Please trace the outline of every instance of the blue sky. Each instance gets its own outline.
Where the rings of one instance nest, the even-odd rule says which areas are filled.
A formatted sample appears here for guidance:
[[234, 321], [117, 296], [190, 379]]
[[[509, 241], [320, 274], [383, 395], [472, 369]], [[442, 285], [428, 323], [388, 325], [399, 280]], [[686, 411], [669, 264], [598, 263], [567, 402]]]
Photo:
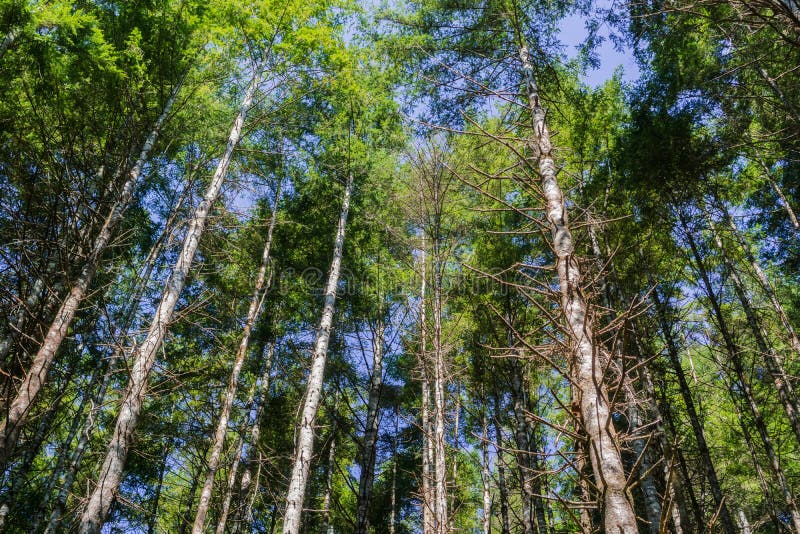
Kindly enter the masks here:
[[[600, 34], [603, 38], [603, 42], [598, 46], [597, 53], [600, 60], [599, 68], [587, 71], [582, 77], [583, 81], [591, 86], [596, 87], [611, 78], [616, 68], [621, 66], [623, 70], [623, 81], [631, 82], [637, 79], [640, 73], [631, 50], [617, 50], [609, 37], [611, 30], [607, 23], [603, 23], [600, 29]], [[574, 14], [565, 18], [561, 23], [561, 30], [559, 38], [570, 58], [575, 57], [579, 46], [586, 40], [588, 33], [585, 26], [585, 17], [578, 14]], [[598, 4], [598, 8], [605, 9], [612, 7], [608, 3], [601, 0]]]

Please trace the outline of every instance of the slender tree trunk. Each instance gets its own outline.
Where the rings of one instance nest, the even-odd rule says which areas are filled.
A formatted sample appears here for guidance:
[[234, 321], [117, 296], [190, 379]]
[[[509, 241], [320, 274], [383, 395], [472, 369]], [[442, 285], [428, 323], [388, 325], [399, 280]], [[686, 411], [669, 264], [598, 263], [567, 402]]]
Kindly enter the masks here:
[[[253, 479], [251, 474], [252, 464], [257, 461], [260, 471], [260, 454], [259, 443], [261, 419], [269, 390], [271, 373], [275, 347], [275, 341], [271, 340], [267, 345], [263, 371], [260, 380], [260, 391], [257, 397], [252, 396], [255, 391], [251, 392], [249, 406], [255, 405], [256, 411], [250, 431], [248, 458], [240, 483], [240, 493], [247, 502], [253, 502], [246, 497], [251, 491], [256, 494], [258, 486], [258, 475]], [[235, 479], [239, 464], [243, 453], [244, 439], [240, 437], [229, 473], [226, 491], [223, 501], [221, 514], [216, 529], [216, 534], [224, 534], [235, 484]], [[252, 522], [252, 518], [247, 510], [242, 520], [248, 525]]]
[[399, 423], [399, 406], [397, 402], [395, 402], [394, 417], [394, 433], [392, 443], [392, 478], [390, 500], [389, 534], [395, 534], [396, 528], [397, 485], [397, 461], [398, 445]]
[[160, 131], [169, 114], [181, 88], [180, 83], [174, 89], [152, 129], [142, 149], [138, 159], [131, 169], [119, 195], [94, 242], [93, 246], [74, 285], [59, 309], [45, 337], [43, 342], [18, 390], [17, 395], [10, 405], [6, 420], [0, 424], [0, 471], [3, 470], [16, 444], [22, 426], [45, 381], [52, 362], [65, 337], [79, 307], [87, 293], [100, 262], [101, 257], [112, 240], [116, 227], [123, 218]]
[[[247, 497], [244, 513], [244, 517], [247, 525], [251, 527], [254, 519], [253, 510], [255, 501], [258, 495], [258, 483], [260, 476], [263, 463], [263, 456], [260, 450], [256, 455], [256, 471], [251, 485], [250, 486], [251, 490], [244, 493]], [[272, 517], [271, 532], [274, 528], [275, 517], [278, 508], [276, 504], [272, 511]], [[241, 520], [236, 527], [241, 528]]]
[[[62, 405], [61, 400], [72, 379], [74, 368], [73, 366], [63, 379], [52, 403], [41, 416], [34, 432], [29, 440], [19, 461], [11, 465], [10, 469], [3, 474], [6, 483], [10, 481], [10, 487], [4, 496], [3, 503], [0, 507], [0, 528], [4, 527], [6, 518], [13, 510], [17, 494], [22, 486], [29, 482], [28, 476], [40, 449], [48, 434], [52, 431], [53, 423]], [[84, 396], [76, 416], [79, 418], [88, 398]]]
[[81, 519], [80, 534], [98, 534], [121, 482], [125, 462], [146, 394], [148, 379], [158, 351], [161, 346], [180, 294], [182, 290], [206, 223], [210, 209], [218, 196], [234, 151], [239, 142], [246, 114], [251, 105], [260, 75], [254, 71], [233, 126], [230, 132], [225, 152], [219, 162], [203, 199], [196, 209], [184, 239], [184, 245], [171, 274], [145, 339], [135, 352], [129, 385], [125, 393], [116, 424], [96, 486], [92, 492]]
[[766, 173], [766, 176], [769, 184], [780, 200], [794, 229], [796, 230], [800, 230], [800, 224], [794, 210], [784, 193], [782, 189], [773, 177], [771, 173], [764, 163], [759, 160]]
[[571, 367], [578, 394], [582, 422], [589, 441], [589, 455], [595, 477], [595, 483], [604, 502], [604, 523], [607, 534], [637, 532], [637, 522], [632, 501], [627, 490], [627, 480], [611, 415], [611, 408], [602, 374], [603, 366], [594, 340], [586, 303], [580, 287], [581, 279], [580, 267], [574, 253], [574, 245], [568, 223], [564, 197], [557, 180], [555, 163], [552, 157], [552, 146], [545, 118], [546, 114], [540, 104], [538, 88], [534, 79], [532, 63], [527, 47], [523, 45], [519, 51], [526, 83], [533, 125], [532, 145], [541, 179], [541, 189], [545, 197], [547, 218], [553, 235], [553, 245], [557, 260], [556, 264], [561, 295], [561, 305], [566, 318], [567, 330], [574, 351]]
[[719, 332], [722, 337], [730, 362], [733, 367], [741, 389], [741, 394], [747, 403], [753, 418], [753, 423], [760, 437], [782, 492], [790, 509], [790, 515], [795, 531], [800, 533], [800, 516], [792, 494], [768, 432], [767, 427], [757, 403], [746, 375], [744, 367], [740, 357], [739, 350], [734, 341], [713, 288], [707, 271], [693, 235], [690, 231], [682, 212], [678, 213], [694, 258], [694, 262], [708, 298], [711, 309], [715, 317]]
[[[530, 430], [528, 422], [525, 416], [525, 386], [520, 363], [517, 359], [511, 361], [511, 392], [515, 424], [514, 433], [517, 465], [519, 473], [522, 505], [522, 530], [524, 534], [534, 534], [536, 530], [535, 525], [536, 519], [533, 501], [533, 493], [532, 478], [534, 474], [531, 465]], [[509, 330], [508, 337], [510, 346], [513, 335]]]
[[[436, 237], [433, 244], [434, 248], [434, 308], [433, 312], [434, 326], [433, 336], [434, 352], [433, 414], [434, 418], [433, 452], [434, 484], [435, 493], [434, 516], [435, 530], [436, 534], [447, 534], [449, 528], [447, 482], [445, 430], [446, 401], [445, 397], [446, 381], [446, 374], [442, 333], [442, 274], [443, 264], [440, 256], [438, 223], [437, 221]], [[434, 198], [434, 204], [438, 206], [439, 198]], [[439, 194], [438, 187], [434, 191], [435, 196]]]
[[[663, 470], [666, 489], [665, 499], [669, 507], [669, 515], [672, 522], [672, 529], [675, 534], [681, 534], [688, 525], [687, 508], [684, 501], [683, 492], [684, 482], [681, 477], [674, 469], [674, 463], [676, 459], [676, 453], [664, 426], [664, 417], [671, 417], [671, 414], [664, 414], [658, 403], [649, 364], [645, 357], [645, 352], [640, 344], [638, 335], [634, 325], [634, 335], [638, 361], [641, 366], [639, 380], [642, 386], [642, 390], [646, 396], [647, 404], [648, 420], [654, 422], [655, 432], [660, 443], [663, 456]], [[659, 503], [660, 514], [664, 517], [663, 512]], [[639, 472], [646, 472], [643, 467]]]
[[45, 277], [51, 274], [55, 271], [56, 265], [54, 261], [50, 261], [41, 276], [37, 277], [23, 303], [13, 315], [9, 322], [5, 336], [0, 343], [0, 362], [5, 366], [7, 357], [18, 333], [23, 332], [26, 320], [33, 312], [47, 292], [45, 285]]
[[91, 381], [84, 391], [79, 409], [75, 415], [66, 439], [65, 439], [56, 465], [45, 486], [44, 497], [35, 515], [31, 530], [33, 532], [38, 532], [40, 523], [46, 511], [55, 489], [60, 481], [68, 478], [71, 470], [71, 455], [69, 451], [77, 435], [79, 446], [82, 440], [81, 426], [83, 413], [86, 406], [90, 406], [87, 420], [91, 418], [97, 395], [92, 393], [95, 387], [101, 388], [105, 375], [102, 371], [102, 367], [98, 367], [92, 377]]
[[752, 534], [752, 529], [747, 519], [747, 517], [743, 510], [740, 507], [737, 512], [741, 529], [741, 534]]
[[[644, 437], [638, 437], [632, 441], [632, 447], [639, 464], [640, 483], [648, 524], [648, 529], [651, 534], [658, 534], [661, 530], [661, 499], [655, 486], [651, 473], [652, 464], [649, 459], [649, 452], [645, 448], [646, 443]], [[645, 426], [637, 405], [636, 395], [631, 391], [627, 391], [627, 410], [632, 433]], [[627, 385], [626, 389], [632, 389], [631, 385]]]
[[328, 455], [328, 462], [326, 476], [326, 487], [323, 502], [323, 510], [322, 527], [321, 532], [328, 534], [333, 534], [333, 528], [330, 522], [333, 485], [333, 475], [335, 470], [336, 460], [336, 421], [334, 412], [334, 420], [332, 427], [331, 441], [329, 446]]
[[482, 457], [481, 468], [483, 508], [482, 515], [482, 528], [483, 534], [491, 534], [492, 503], [491, 482], [491, 470], [489, 450], [489, 436], [488, 432], [486, 398], [483, 394], [481, 412], [481, 451]]
[[[754, 440], [749, 430], [748, 426], [738, 405], [739, 400], [734, 392], [731, 384], [729, 384], [727, 389], [738, 420], [742, 434], [752, 461], [760, 487], [770, 507], [769, 513], [777, 532], [782, 531], [782, 526], [775, 512], [777, 508], [772, 490], [765, 474], [760, 464], [758, 453]], [[718, 365], [722, 366], [722, 362], [717, 361]]]
[[721, 238], [713, 221], [709, 218], [711, 230], [716, 244], [722, 257], [733, 286], [735, 292], [744, 312], [757, 346], [764, 360], [775, 385], [781, 403], [788, 418], [796, 438], [800, 444], [800, 409], [794, 389], [778, 356], [767, 341], [765, 332], [748, 296], [744, 285], [735, 266], [726, 251]]
[[427, 274], [427, 258], [424, 234], [423, 234], [420, 254], [421, 272], [420, 306], [419, 315], [420, 341], [420, 364], [422, 377], [421, 384], [421, 428], [423, 441], [422, 454], [422, 512], [423, 534], [430, 534], [434, 533], [434, 491], [431, 485], [432, 478], [433, 434], [431, 427], [430, 400], [431, 399], [427, 347], [427, 327], [426, 304]]
[[385, 326], [383, 318], [379, 318], [372, 330], [373, 363], [369, 389], [363, 446], [361, 471], [359, 479], [358, 500], [356, 518], [356, 534], [367, 534], [369, 527], [369, 512], [372, 495], [377, 445], [378, 429], [379, 404], [382, 387], [384, 338]]
[[[717, 508], [720, 512], [719, 517], [723, 528], [726, 534], [735, 534], [736, 530], [729, 514], [725, 498], [723, 495], [719, 481], [705, 436], [703, 427], [696, 409], [693, 397], [681, 363], [677, 345], [668, 318], [665, 304], [661, 299], [657, 289], [654, 289], [651, 294], [659, 320], [663, 336], [666, 342], [667, 353], [678, 380], [679, 388], [687, 410], [687, 414], [696, 440], [701, 460], [701, 464], [705, 466], [705, 473]], [[697, 528], [701, 528], [704, 524], [703, 517], [699, 515]], [[698, 510], [696, 505], [694, 510]]]
[[[622, 350], [622, 336], [619, 327], [613, 326], [619, 317], [615, 311], [615, 295], [619, 304], [623, 305], [625, 301], [617, 282], [612, 286], [607, 279], [604, 269], [611, 256], [604, 257], [595, 230], [597, 223], [590, 212], [588, 218], [589, 223], [588, 228], [593, 252], [602, 289], [600, 293], [606, 307], [610, 311], [607, 320], [612, 327], [609, 333], [618, 366], [622, 374], [625, 367]], [[661, 499], [652, 476], [652, 464], [645, 436], [640, 436], [632, 440], [632, 445], [639, 467], [639, 483], [645, 507], [649, 533], [659, 534], [661, 530]], [[632, 377], [621, 376], [629, 425], [629, 434], [635, 434], [646, 425], [638, 406], [639, 400]], [[610, 263], [612, 279], [614, 274], [614, 263]]]
[[148, 521], [148, 525], [147, 534], [154, 534], [157, 521], [161, 495], [163, 487], [164, 479], [167, 470], [170, 448], [169, 440], [165, 438], [164, 441], [164, 457], [159, 469], [158, 481], [152, 507]]
[[332, 327], [337, 285], [339, 280], [346, 225], [353, 185], [353, 177], [352, 172], [348, 177], [344, 193], [342, 208], [338, 224], [333, 257], [325, 292], [324, 305], [312, 355], [312, 364], [303, 408], [295, 451], [295, 460], [286, 499], [286, 509], [283, 528], [283, 534], [299, 534], [305, 493], [313, 453], [314, 427], [321, 397], [329, 341]]
[[[454, 419], [453, 428], [453, 450], [458, 452], [459, 448], [460, 417], [462, 406], [462, 396], [460, 383], [456, 381], [455, 394]], [[452, 477], [450, 484], [455, 488], [459, 488], [458, 473], [458, 453], [454, 454], [451, 468], [452, 472]], [[451, 493], [449, 508], [451, 511], [456, 509], [455, 493]]]
[[792, 347], [797, 355], [800, 356], [800, 341], [780, 301], [772, 284], [758, 262], [750, 244], [738, 229], [724, 204], [718, 201], [717, 204], [721, 210], [725, 221], [732, 234], [742, 249], [756, 276], [762, 289], [767, 296], [776, 314], [779, 318], [789, 338]]
[[267, 272], [270, 260], [270, 251], [280, 195], [280, 182], [278, 182], [276, 197], [269, 223], [267, 236], [245, 323], [232, 368], [214, 437], [208, 462], [208, 467], [197, 510], [192, 530], [192, 534], [202, 534], [204, 523], [210, 507], [214, 481], [219, 466], [228, 426], [228, 422], [237, 391], [240, 373], [249, 349], [250, 338], [253, 327], [260, 315], [265, 295], [264, 289], [267, 284]]
[[[190, 470], [188, 478], [191, 482], [189, 490], [186, 494], [187, 502], [184, 504], [184, 495], [182, 494], [180, 500], [178, 510], [180, 518], [178, 530], [178, 534], [187, 534], [192, 525], [193, 519], [191, 512], [193, 508], [193, 503], [198, 490], [200, 486], [200, 480], [205, 470], [205, 465], [198, 465], [196, 471]], [[208, 449], [202, 451], [198, 451], [198, 458], [205, 458]]]
[[493, 419], [497, 452], [498, 489], [500, 501], [500, 514], [501, 534], [511, 534], [509, 514], [509, 499], [507, 486], [505, 476], [505, 468], [503, 456], [503, 435], [501, 426], [499, 421], [501, 414], [501, 405], [497, 394], [495, 391], [494, 396], [495, 413]]
[[[101, 382], [91, 402], [91, 407], [78, 441], [71, 455], [52, 511], [44, 534], [53, 534], [56, 530], [67, 505], [67, 501], [85, 453], [89, 445], [92, 432], [105, 401], [108, 389], [124, 350], [119, 340], [123, 334], [129, 331], [139, 304], [158, 258], [166, 247], [168, 248], [174, 222], [188, 193], [188, 186], [181, 194], [165, 224], [162, 233], [153, 245], [144, 262], [144, 267], [138, 277], [134, 293], [129, 300], [121, 321], [122, 327], [118, 328], [114, 336], [116, 343]], [[52, 490], [47, 493], [42, 509], [45, 509]]]

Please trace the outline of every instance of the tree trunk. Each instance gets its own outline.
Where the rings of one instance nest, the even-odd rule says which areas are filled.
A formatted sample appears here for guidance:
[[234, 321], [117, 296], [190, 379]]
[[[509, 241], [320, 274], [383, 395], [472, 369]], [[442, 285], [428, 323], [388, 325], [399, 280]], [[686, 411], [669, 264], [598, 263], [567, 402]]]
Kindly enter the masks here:
[[[30, 482], [28, 476], [40, 449], [48, 434], [53, 430], [52, 426], [62, 404], [61, 400], [66, 392], [74, 373], [74, 366], [69, 371], [63, 379], [52, 403], [40, 417], [35, 431], [26, 445], [20, 461], [11, 465], [9, 470], [3, 473], [5, 482], [11, 481], [10, 487], [4, 496], [3, 503], [0, 507], [0, 528], [4, 527], [7, 515], [14, 511], [16, 496], [21, 487]], [[88, 396], [83, 396], [76, 417], [79, 418], [88, 400]]]
[[[663, 456], [663, 471], [666, 488], [664, 500], [669, 507], [669, 513], [672, 523], [672, 529], [675, 534], [682, 534], [684, 529], [688, 524], [683, 494], [683, 482], [679, 474], [674, 471], [675, 451], [664, 426], [664, 414], [658, 404], [650, 367], [650, 363], [645, 356], [645, 352], [640, 342], [635, 321], [633, 327], [634, 344], [638, 361], [641, 366], [639, 373], [639, 380], [641, 388], [646, 397], [647, 421], [653, 421], [656, 435], [660, 443]], [[649, 470], [642, 467], [639, 471], [645, 473]], [[664, 514], [659, 501], [659, 513]]]
[[160, 500], [163, 487], [164, 479], [167, 469], [169, 457], [170, 447], [169, 439], [165, 438], [164, 441], [164, 457], [159, 469], [158, 483], [157, 483], [155, 495], [153, 499], [152, 511], [148, 520], [148, 525], [147, 534], [155, 534], [155, 528], [157, 523]]
[[[535, 526], [536, 520], [535, 509], [533, 503], [533, 492], [532, 479], [535, 475], [531, 465], [530, 430], [528, 422], [525, 416], [526, 402], [524, 379], [519, 361], [514, 358], [511, 362], [511, 394], [513, 405], [514, 421], [515, 454], [519, 473], [522, 505], [522, 533], [527, 534], [534, 534], [536, 530]], [[513, 334], [509, 331], [508, 335], [510, 347]]]
[[[91, 395], [96, 385], [101, 390], [107, 371], [101, 375], [102, 365], [94, 373], [90, 384], [86, 388], [78, 411], [75, 415], [66, 439], [64, 440], [57, 464], [47, 482], [42, 502], [38, 509], [31, 528], [31, 532], [38, 532], [40, 523], [46, 511], [54, 491], [62, 479], [69, 480], [72, 469], [71, 457], [75, 454], [68, 454], [76, 435], [78, 438], [77, 448], [83, 443], [83, 435], [81, 431], [82, 415], [86, 406], [90, 406], [85, 423], [89, 422], [93, 416], [98, 394]], [[58, 498], [55, 507], [59, 506]], [[57, 497], [61, 495], [60, 490]]]
[[481, 412], [481, 452], [482, 456], [481, 469], [483, 506], [482, 517], [482, 528], [483, 534], [491, 534], [492, 503], [491, 482], [491, 470], [489, 450], [489, 439], [486, 409], [486, 398], [483, 394]]
[[431, 485], [432, 478], [433, 434], [431, 427], [430, 404], [430, 385], [427, 349], [427, 327], [426, 300], [427, 278], [427, 258], [424, 234], [423, 235], [420, 253], [421, 275], [420, 303], [419, 318], [420, 340], [420, 354], [419, 359], [421, 370], [421, 421], [420, 425], [423, 440], [422, 455], [422, 512], [423, 534], [430, 534], [434, 533], [434, 504], [433, 489]]
[[33, 313], [33, 309], [37, 307], [42, 298], [46, 293], [45, 278], [55, 270], [56, 266], [54, 261], [49, 261], [44, 273], [37, 277], [23, 303], [13, 315], [9, 323], [3, 339], [0, 343], [0, 362], [4, 367], [7, 365], [6, 358], [17, 336], [17, 334], [23, 332], [25, 324], [26, 318]]
[[589, 441], [589, 455], [595, 477], [595, 483], [604, 502], [604, 521], [606, 534], [637, 532], [637, 522], [632, 501], [627, 490], [627, 480], [611, 415], [611, 408], [602, 374], [603, 366], [594, 340], [586, 303], [580, 287], [581, 279], [580, 267], [574, 253], [574, 245], [568, 223], [564, 197], [557, 180], [555, 163], [552, 157], [552, 146], [545, 118], [546, 114], [540, 103], [538, 89], [534, 79], [532, 63], [527, 47], [522, 44], [519, 53], [522, 64], [533, 124], [533, 137], [531, 143], [541, 180], [541, 189], [545, 197], [547, 218], [551, 228], [561, 297], [561, 305], [566, 318], [568, 335], [574, 352], [571, 364], [572, 373], [577, 390], [582, 422]]
[[155, 122], [136, 162], [131, 169], [119, 195], [97, 236], [92, 248], [72, 289], [60, 307], [45, 337], [43, 342], [18, 390], [16, 398], [11, 402], [6, 420], [0, 424], [0, 472], [4, 469], [9, 458], [12, 453], [22, 426], [45, 381], [52, 362], [65, 337], [79, 307], [90, 287], [102, 255], [112, 240], [116, 227], [123, 218], [139, 180], [142, 171], [149, 158], [151, 151], [179, 93], [181, 87], [178, 83], [165, 104], [161, 114]]
[[[136, 288], [122, 315], [121, 327], [116, 328], [114, 351], [108, 361], [107, 368], [99, 387], [91, 403], [91, 408], [85, 422], [77, 444], [70, 457], [67, 468], [44, 534], [53, 534], [56, 530], [66, 507], [73, 483], [77, 475], [84, 455], [88, 447], [93, 429], [104, 404], [109, 386], [124, 351], [119, 339], [130, 330], [136, 312], [158, 258], [169, 243], [175, 220], [188, 193], [188, 186], [178, 198], [165, 224], [162, 232], [149, 251], [136, 283]], [[44, 508], [51, 492], [47, 492]]]
[[[765, 474], [760, 464], [758, 453], [755, 443], [738, 405], [739, 400], [733, 390], [732, 384], [729, 384], [727, 389], [738, 420], [742, 434], [752, 461], [760, 487], [770, 507], [769, 513], [777, 532], [781, 532], [782, 528], [780, 521], [776, 515], [777, 508], [772, 490]], [[722, 366], [722, 362], [717, 361], [718, 365]]]
[[[665, 304], [661, 299], [657, 289], [654, 289], [651, 294], [659, 320], [662, 332], [666, 343], [667, 353], [678, 380], [679, 387], [687, 412], [701, 459], [701, 464], [705, 466], [706, 477], [709, 483], [716, 507], [720, 511], [719, 516], [722, 526], [726, 534], [735, 534], [736, 530], [730, 516], [705, 436], [703, 426], [698, 415], [688, 382], [682, 367], [678, 350], [668, 318]], [[702, 528], [704, 523], [702, 516], [696, 518], [699, 523], [696, 528]]]
[[[609, 334], [616, 359], [615, 363], [620, 369], [622, 385], [626, 403], [627, 417], [629, 424], [629, 434], [633, 435], [646, 425], [638, 406], [639, 401], [633, 377], [624, 376], [625, 366], [622, 343], [624, 337], [615, 323], [619, 317], [615, 311], [615, 300], [620, 305], [624, 305], [625, 301], [618, 283], [610, 284], [604, 271], [606, 264], [610, 265], [612, 278], [614, 274], [614, 267], [611, 254], [606, 257], [602, 253], [595, 229], [597, 224], [592, 214], [588, 213], [588, 229], [598, 275], [602, 288], [599, 292], [608, 311], [607, 324], [611, 326]], [[633, 439], [631, 443], [639, 468], [639, 486], [644, 501], [649, 533], [654, 534], [661, 534], [661, 499], [652, 476], [652, 465], [645, 435]]]
[[158, 351], [161, 346], [201, 238], [210, 209], [218, 196], [234, 151], [240, 139], [245, 117], [251, 105], [259, 78], [258, 72], [254, 72], [229, 135], [225, 151], [219, 162], [203, 199], [196, 209], [184, 239], [183, 247], [170, 276], [158, 307], [155, 312], [146, 338], [135, 352], [129, 385], [125, 393], [115, 427], [99, 477], [81, 519], [80, 534], [98, 534], [121, 482], [125, 462], [146, 394], [148, 378]]
[[325, 534], [333, 534], [333, 527], [330, 522], [331, 509], [333, 486], [333, 475], [335, 470], [336, 462], [335, 452], [336, 450], [336, 426], [335, 413], [336, 409], [334, 409], [334, 420], [332, 426], [328, 456], [328, 462], [326, 476], [326, 487], [323, 502], [323, 515], [321, 532]]
[[396, 526], [397, 484], [397, 461], [398, 445], [399, 423], [399, 406], [396, 400], [395, 402], [394, 419], [394, 431], [392, 443], [392, 476], [390, 500], [389, 534], [395, 534]]
[[338, 224], [333, 257], [324, 297], [324, 305], [312, 355], [312, 362], [296, 446], [294, 464], [286, 499], [286, 509], [283, 528], [283, 534], [299, 534], [306, 487], [313, 453], [314, 427], [321, 396], [329, 341], [332, 327], [337, 285], [339, 280], [346, 225], [353, 185], [353, 176], [350, 172], [345, 188], [342, 207]]
[[267, 236], [245, 323], [234, 361], [210, 452], [207, 471], [198, 506], [192, 530], [192, 534], [202, 534], [205, 521], [210, 506], [214, 481], [219, 466], [230, 415], [238, 386], [240, 372], [249, 349], [249, 345], [252, 329], [261, 312], [267, 284], [267, 272], [270, 260], [270, 251], [280, 195], [280, 181], [278, 181], [276, 196], [269, 224]]
[[725, 221], [732, 234], [745, 254], [746, 258], [750, 264], [762, 289], [767, 296], [776, 314], [779, 318], [790, 340], [790, 344], [798, 356], [800, 356], [800, 341], [781, 303], [778, 298], [775, 290], [766, 274], [761, 267], [749, 243], [737, 228], [727, 209], [722, 202], [716, 202], [722, 212]]
[[[252, 453], [259, 450], [259, 442], [261, 420], [270, 384], [270, 376], [274, 354], [275, 341], [271, 340], [267, 345], [263, 371], [260, 380], [260, 392], [257, 397], [252, 396], [255, 391], [251, 392], [248, 413], [255, 407], [256, 411], [250, 431], [248, 459], [240, 482], [242, 498], [248, 502], [252, 502], [247, 496], [251, 487], [253, 492], [257, 492], [258, 484], [258, 476], [253, 480], [251, 476], [251, 470], [253, 462], [258, 462], [260, 470], [260, 452]], [[216, 529], [216, 534], [224, 534], [235, 484], [235, 478], [242, 455], [245, 440], [240, 437], [229, 473], [225, 495], [223, 499], [222, 508]], [[249, 525], [253, 518], [246, 511], [242, 520]]]
[[372, 496], [377, 444], [378, 430], [379, 403], [382, 389], [383, 359], [385, 325], [383, 318], [379, 318], [372, 330], [373, 363], [369, 389], [363, 446], [361, 471], [359, 481], [358, 498], [356, 520], [356, 534], [367, 534], [369, 527], [369, 512]]
[[[442, 333], [442, 274], [443, 264], [441, 260], [438, 240], [440, 235], [437, 229], [434, 244], [434, 308], [433, 312], [434, 326], [433, 338], [434, 348], [433, 416], [434, 420], [433, 449], [434, 487], [434, 525], [436, 534], [447, 534], [449, 526], [448, 509], [445, 428], [446, 402], [445, 396], [446, 382], [446, 374]], [[438, 198], [434, 198], [434, 203], [438, 206]], [[433, 193], [438, 196], [438, 187]]]
[[794, 389], [778, 356], [767, 341], [765, 332], [748, 296], [744, 285], [735, 266], [726, 251], [721, 238], [713, 221], [709, 218], [710, 227], [715, 241], [733, 285], [734, 291], [741, 305], [757, 346], [763, 358], [775, 385], [781, 403], [788, 418], [796, 438], [800, 444], [800, 409]]
[[495, 391], [494, 398], [495, 413], [493, 419], [497, 452], [498, 489], [500, 500], [500, 514], [501, 534], [511, 534], [509, 514], [509, 499], [505, 476], [505, 467], [503, 457], [503, 435], [501, 425], [499, 421], [501, 413], [501, 406], [499, 398]]
[[746, 376], [744, 367], [740, 357], [739, 350], [735, 343], [724, 316], [719, 302], [714, 291], [707, 271], [693, 235], [690, 230], [682, 212], [679, 212], [679, 217], [693, 256], [695, 264], [706, 293], [721, 336], [741, 389], [741, 393], [748, 405], [756, 428], [777, 479], [782, 492], [790, 509], [790, 515], [795, 531], [800, 533], [800, 513], [797, 508], [770, 437], [764, 420]]

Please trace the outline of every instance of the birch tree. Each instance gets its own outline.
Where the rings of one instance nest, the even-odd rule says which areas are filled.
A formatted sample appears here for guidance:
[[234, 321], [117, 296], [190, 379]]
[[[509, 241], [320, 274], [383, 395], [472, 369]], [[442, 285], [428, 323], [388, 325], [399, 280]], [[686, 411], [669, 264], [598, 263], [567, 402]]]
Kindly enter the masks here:
[[239, 376], [246, 357], [248, 353], [251, 333], [254, 325], [258, 319], [263, 305], [265, 286], [267, 282], [267, 274], [270, 258], [270, 251], [280, 195], [280, 182], [278, 182], [272, 213], [269, 220], [267, 236], [261, 259], [261, 264], [257, 273], [252, 295], [244, 326], [236, 353], [215, 432], [208, 462], [208, 468], [193, 526], [193, 534], [198, 534], [202, 532], [211, 501], [214, 480], [219, 466], [223, 447], [228, 428], [228, 422], [238, 386]]
[[121, 404], [114, 431], [95, 487], [92, 492], [82, 516], [80, 531], [84, 534], [99, 532], [121, 482], [124, 466], [146, 395], [148, 380], [158, 351], [162, 344], [203, 232], [208, 215], [219, 194], [233, 156], [233, 152], [241, 139], [245, 118], [252, 104], [261, 76], [260, 67], [256, 66], [253, 70], [234, 122], [229, 134], [225, 150], [218, 163], [201, 203], [197, 206], [184, 239], [183, 247], [167, 283], [160, 302], [153, 316], [147, 336], [134, 353], [130, 381]]
[[311, 368], [307, 381], [307, 387], [301, 413], [295, 449], [293, 468], [286, 498], [286, 508], [283, 529], [284, 534], [297, 534], [300, 529], [305, 494], [314, 446], [314, 427], [321, 397], [329, 341], [333, 324], [334, 309], [343, 253], [346, 224], [350, 206], [350, 198], [353, 190], [354, 178], [352, 170], [347, 178], [344, 190], [341, 210], [335, 238], [333, 255], [324, 294], [324, 303], [311, 357]]

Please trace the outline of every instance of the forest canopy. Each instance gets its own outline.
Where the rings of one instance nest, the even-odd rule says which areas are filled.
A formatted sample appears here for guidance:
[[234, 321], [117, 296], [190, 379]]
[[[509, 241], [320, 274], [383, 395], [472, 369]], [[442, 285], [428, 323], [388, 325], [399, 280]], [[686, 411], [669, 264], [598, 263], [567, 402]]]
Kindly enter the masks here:
[[796, 0], [664, 0], [615, 2], [580, 0], [214, 0], [0, 0], [0, 533], [390, 533], [800, 533], [800, 152], [800, 5]]

